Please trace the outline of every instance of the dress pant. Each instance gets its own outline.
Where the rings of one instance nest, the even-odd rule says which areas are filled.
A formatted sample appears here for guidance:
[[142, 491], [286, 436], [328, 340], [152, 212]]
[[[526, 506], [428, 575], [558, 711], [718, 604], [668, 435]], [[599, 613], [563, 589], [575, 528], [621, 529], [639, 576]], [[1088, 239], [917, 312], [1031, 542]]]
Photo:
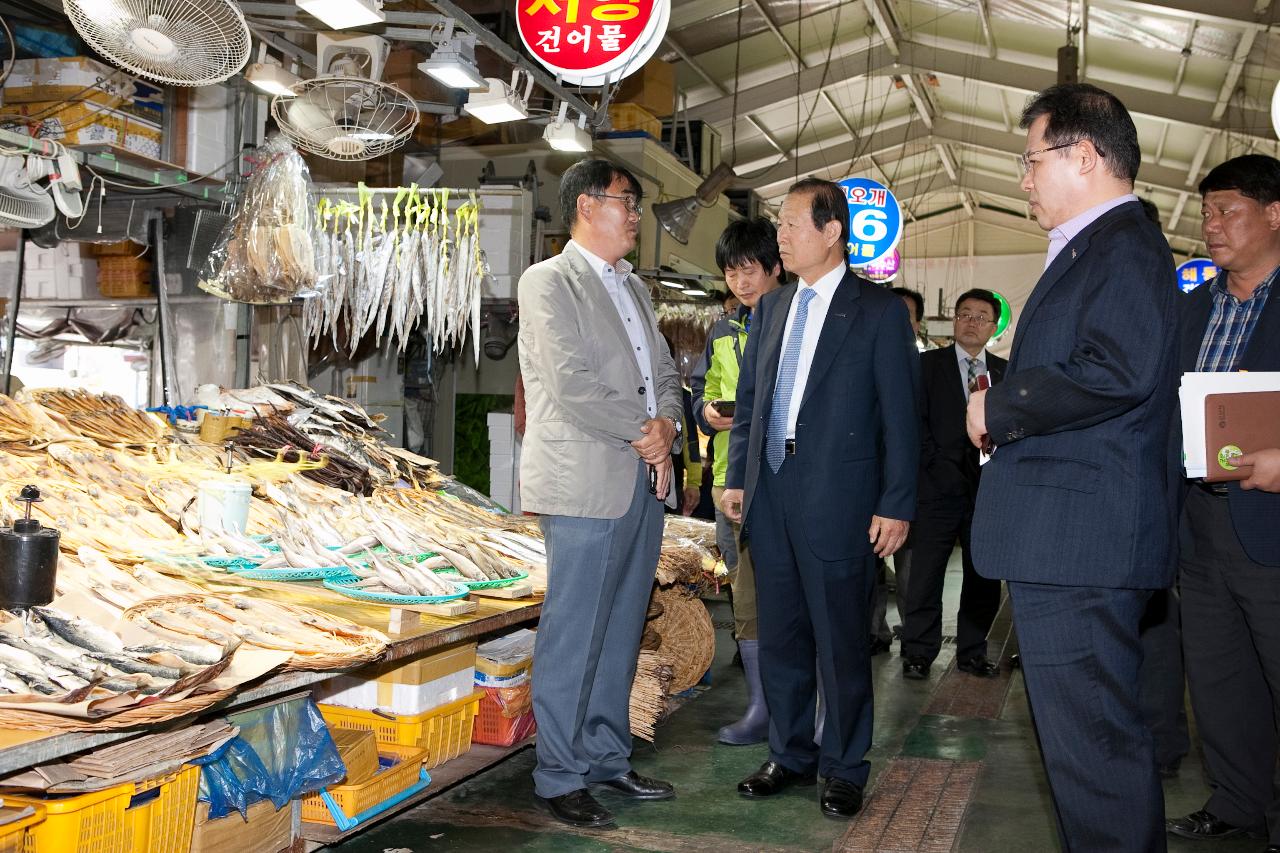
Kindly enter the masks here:
[[1280, 570], [1254, 562], [1243, 552], [1233, 527], [1226, 499], [1192, 488], [1181, 521], [1180, 579], [1184, 652], [1193, 711], [1202, 745], [1211, 795], [1204, 808], [1225, 822], [1257, 830], [1267, 829], [1270, 844], [1280, 844], [1280, 780], [1277, 776], [1277, 722], [1280, 718]]
[[872, 593], [871, 612], [870, 624], [872, 637], [887, 643], [892, 643], [893, 633], [887, 624], [888, 594], [887, 571], [887, 564], [884, 559], [876, 558], [876, 578]]
[[1143, 714], [1154, 740], [1154, 757], [1158, 766], [1172, 765], [1188, 754], [1190, 747], [1186, 709], [1186, 683], [1181, 644], [1180, 605], [1177, 590], [1172, 589], [1155, 591], [1139, 625], [1143, 656], [1140, 673], [1140, 695]]
[[1154, 760], [1151, 735], [1142, 717], [1138, 693], [1141, 648], [1138, 626], [1152, 592], [1147, 590], [1111, 589], [1010, 582], [1009, 587], [1027, 692], [1053, 800], [1063, 850], [1067, 853], [1149, 853], [1166, 850], [1163, 796]]
[[[865, 786], [870, 772], [865, 756], [871, 745], [873, 720], [869, 638], [869, 612], [875, 577], [875, 556], [870, 554], [832, 562], [818, 558], [809, 547], [801, 498], [807, 488], [793, 457], [787, 457], [776, 474], [763, 465], [752, 504], [748, 543], [756, 565], [760, 663], [764, 692], [770, 715], [770, 759], [795, 772], [814, 772]], [[816, 680], [815, 662], [824, 686], [825, 715], [822, 744], [814, 745]], [[822, 531], [809, 530], [808, 535], [822, 535]]]
[[545, 538], [548, 569], [548, 585], [537, 632], [533, 681], [533, 706], [539, 729], [536, 747], [537, 764], [533, 774], [537, 795], [547, 798], [564, 795], [592, 783], [615, 778], [629, 772], [632, 743], [629, 721], [629, 700], [647, 608], [661, 545], [664, 506], [649, 492], [647, 465], [641, 462], [636, 469], [636, 482], [630, 508], [618, 520], [544, 515], [538, 518]]
[[906, 593], [906, 613], [903, 626], [901, 654], [905, 657], [921, 657], [932, 662], [941, 650], [943, 613], [942, 602], [946, 568], [955, 544], [961, 543], [963, 575], [957, 623], [957, 658], [962, 660], [987, 653], [987, 636], [1000, 605], [1002, 582], [977, 575], [971, 558], [970, 535], [974, 502], [967, 498], [958, 497], [919, 503], [911, 533], [912, 563]]

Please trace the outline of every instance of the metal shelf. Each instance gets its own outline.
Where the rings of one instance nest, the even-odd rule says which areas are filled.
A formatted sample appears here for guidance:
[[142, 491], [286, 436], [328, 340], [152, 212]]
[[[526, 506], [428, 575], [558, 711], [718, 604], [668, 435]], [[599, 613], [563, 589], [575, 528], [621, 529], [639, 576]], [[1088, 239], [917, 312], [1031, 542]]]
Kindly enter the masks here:
[[[131, 298], [73, 299], [40, 298], [36, 299], [23, 297], [20, 308], [38, 307], [71, 308], [149, 307], [155, 307], [157, 298], [153, 296]], [[227, 302], [213, 295], [188, 295], [186, 296], [170, 296], [167, 301], [169, 305], [204, 304]]]

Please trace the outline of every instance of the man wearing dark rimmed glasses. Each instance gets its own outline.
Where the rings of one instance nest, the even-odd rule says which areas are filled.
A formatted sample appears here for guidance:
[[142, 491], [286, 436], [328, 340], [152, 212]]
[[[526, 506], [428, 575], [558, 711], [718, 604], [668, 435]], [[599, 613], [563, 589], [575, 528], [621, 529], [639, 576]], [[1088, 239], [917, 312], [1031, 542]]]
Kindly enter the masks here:
[[1169, 246], [1132, 191], [1141, 156], [1134, 122], [1118, 98], [1089, 84], [1056, 85], [1036, 95], [1023, 112], [1020, 126], [1028, 130], [1022, 187], [1029, 195], [1031, 213], [1050, 236], [1045, 269], [1023, 309], [1004, 381], [969, 396], [968, 432], [975, 444], [995, 447], [981, 477], [972, 534], [975, 567], [983, 575], [1008, 581], [1023, 671], [1064, 850], [1121, 853], [1164, 851], [1163, 798], [1150, 735], [1139, 706], [1140, 621], [1153, 591], [1172, 585], [1177, 463], [1167, 430], [1177, 402], [1177, 291]]
[[519, 352], [527, 412], [521, 463], [522, 508], [539, 514], [548, 557], [548, 583], [535, 650], [533, 705], [539, 728], [534, 783], [539, 802], [559, 820], [574, 826], [597, 827], [613, 824], [613, 815], [587, 789], [595, 783], [634, 800], [661, 800], [675, 795], [670, 784], [638, 775], [630, 766], [629, 698], [651, 588], [661, 545], [664, 498], [673, 508], [672, 451], [679, 450], [683, 407], [679, 376], [662, 336], [646, 289], [624, 257], [636, 247], [641, 211], [641, 185], [626, 168], [593, 158], [575, 163], [562, 175], [559, 198], [571, 239], [561, 254], [527, 269], [517, 286], [520, 314]]

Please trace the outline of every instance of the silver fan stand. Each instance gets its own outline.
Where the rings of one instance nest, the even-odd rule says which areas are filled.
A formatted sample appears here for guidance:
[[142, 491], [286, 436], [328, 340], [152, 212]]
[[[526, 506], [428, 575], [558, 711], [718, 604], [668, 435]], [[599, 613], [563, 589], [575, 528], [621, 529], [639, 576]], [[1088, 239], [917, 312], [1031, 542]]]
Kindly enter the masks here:
[[28, 238], [28, 229], [20, 229], [16, 249], [16, 273], [12, 304], [8, 309], [8, 321], [3, 366], [3, 384], [0, 388], [0, 393], [9, 394], [14, 351], [16, 343], [16, 330], [18, 314], [20, 309], [25, 274], [24, 267], [25, 248]]

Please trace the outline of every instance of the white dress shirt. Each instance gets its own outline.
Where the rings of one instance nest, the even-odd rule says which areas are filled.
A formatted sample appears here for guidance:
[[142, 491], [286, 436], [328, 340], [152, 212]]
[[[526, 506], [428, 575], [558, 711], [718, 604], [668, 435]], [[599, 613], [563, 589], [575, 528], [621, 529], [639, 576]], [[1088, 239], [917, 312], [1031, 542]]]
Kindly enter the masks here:
[[[956, 354], [960, 372], [960, 376], [965, 398], [967, 401], [970, 394], [968, 381], [969, 355], [960, 345], [953, 345]], [[983, 348], [976, 357], [978, 362], [977, 375], [988, 374], [986, 359], [987, 350]]]
[[650, 418], [656, 417], [656, 397], [653, 375], [651, 354], [641, 315], [636, 308], [627, 280], [634, 267], [624, 258], [614, 267], [570, 239], [567, 245], [573, 246], [585, 259], [602, 283], [617, 311], [627, 333], [636, 362], [644, 381], [647, 413]]
[[785, 353], [801, 295], [806, 288], [812, 288], [814, 295], [809, 301], [807, 317], [802, 339], [799, 360], [789, 405], [785, 438], [794, 439], [797, 419], [807, 382], [808, 375], [826, 316], [835, 292], [844, 275], [845, 267], [843, 262], [811, 285], [801, 279], [788, 311], [778, 368], [781, 369], [781, 353]]

